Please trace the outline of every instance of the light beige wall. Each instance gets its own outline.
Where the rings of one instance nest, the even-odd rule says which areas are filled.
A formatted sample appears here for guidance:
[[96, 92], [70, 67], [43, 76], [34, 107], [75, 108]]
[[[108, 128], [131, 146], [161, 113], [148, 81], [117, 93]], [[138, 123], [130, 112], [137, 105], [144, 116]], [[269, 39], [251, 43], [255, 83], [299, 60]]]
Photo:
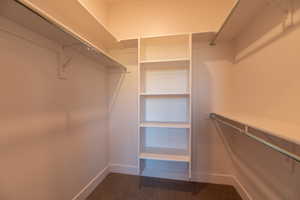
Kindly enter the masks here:
[[112, 73], [109, 77], [110, 89], [110, 116], [109, 121], [110, 135], [109, 139], [110, 151], [110, 163], [112, 167], [121, 169], [123, 172], [136, 173], [137, 171], [138, 143], [138, 91], [137, 54], [138, 50], [135, 48], [119, 50], [113, 50], [111, 53], [125, 64], [129, 73], [125, 74]]
[[[233, 91], [231, 107], [231, 112], [235, 114], [239, 114], [248, 118], [254, 118], [261, 123], [262, 128], [282, 127], [280, 133], [284, 136], [289, 137], [292, 133], [294, 138], [299, 138], [299, 119], [300, 108], [299, 104], [300, 98], [299, 92], [300, 86], [299, 71], [300, 28], [299, 30], [300, 19], [299, 2], [294, 0], [294, 6], [293, 21], [286, 17], [278, 5], [270, 4], [243, 32], [237, 43], [236, 54], [237, 52], [236, 61], [232, 71], [232, 85]], [[244, 137], [236, 136], [230, 139], [235, 154], [237, 158], [236, 163], [236, 173], [239, 179], [255, 200], [272, 199], [299, 199], [299, 177], [300, 165], [264, 146]], [[269, 137], [264, 136], [262, 137], [293, 152], [300, 147]], [[298, 126], [295, 132], [288, 132], [291, 126]], [[233, 131], [226, 129], [225, 135]], [[267, 119], [270, 123], [265, 124], [263, 119]], [[288, 26], [292, 21], [293, 25], [289, 27]]]
[[[234, 84], [236, 95], [236, 106], [237, 112], [245, 112], [246, 114], [294, 123], [299, 123], [298, 113], [300, 112], [300, 108], [298, 104], [300, 97], [297, 92], [299, 84], [297, 74], [299, 74], [299, 60], [298, 56], [299, 44], [299, 30], [298, 25], [300, 22], [300, 14], [299, 10], [294, 13], [294, 25], [289, 28], [284, 28], [284, 22], [285, 16], [278, 6], [269, 6], [245, 31], [238, 41], [237, 50], [237, 60], [234, 69], [234, 82], [240, 84]], [[289, 20], [285, 21], [288, 25]]]
[[193, 44], [193, 99], [192, 111], [193, 150], [193, 173], [195, 173], [194, 178], [202, 174], [219, 174], [232, 175], [230, 158], [214, 125], [209, 118], [209, 114], [213, 112], [226, 112], [230, 103], [230, 96], [231, 92], [230, 88], [231, 76], [231, 72], [233, 65], [234, 48], [228, 43], [220, 43], [216, 46], [209, 46], [208, 41], [201, 42], [197, 42]]
[[76, 55], [69, 67], [68, 80], [58, 80], [57, 75], [58, 62], [56, 53], [42, 47], [50, 47], [57, 50], [57, 45], [7, 20], [0, 18], [1, 27], [20, 34], [26, 38], [30, 38], [41, 45], [41, 47], [32, 44], [0, 31], [0, 50], [1, 58], [0, 89], [1, 93], [0, 114], [0, 155], [1, 159], [0, 170], [0, 198], [4, 200], [31, 200], [35, 199], [50, 200], [70, 200], [108, 164], [107, 147], [108, 134], [107, 123], [107, 95], [106, 71], [98, 64], [80, 55]]
[[224, 19], [235, 2], [234, 0], [209, 0], [211, 1], [203, 0], [129, 0], [125, 1], [117, 1], [109, 5], [108, 27], [112, 33], [114, 33], [119, 39], [136, 38], [139, 36], [182, 33], [214, 31], [218, 30]]

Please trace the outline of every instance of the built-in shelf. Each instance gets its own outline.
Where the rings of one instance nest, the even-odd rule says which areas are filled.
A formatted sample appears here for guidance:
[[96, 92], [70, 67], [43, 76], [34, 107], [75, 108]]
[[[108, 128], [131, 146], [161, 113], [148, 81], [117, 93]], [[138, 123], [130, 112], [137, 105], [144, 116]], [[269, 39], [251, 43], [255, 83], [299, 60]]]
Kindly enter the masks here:
[[141, 62], [139, 63], [144, 64], [149, 64], [154, 63], [152, 64], [158, 63], [162, 64], [163, 63], [174, 63], [178, 62], [183, 63], [187, 63], [187, 66], [190, 60], [189, 58], [176, 58], [174, 59], [165, 59], [149, 60], [141, 60]]
[[154, 128], [189, 128], [191, 127], [190, 123], [182, 123], [180, 122], [176, 123], [160, 122], [142, 122], [141, 124], [140, 122], [140, 127], [151, 128], [151, 127]]
[[179, 149], [163, 148], [145, 147], [143, 150], [140, 154], [139, 158], [141, 159], [158, 160], [166, 161], [183, 162], [189, 162], [190, 160], [189, 156], [187, 154], [186, 150]]
[[139, 169], [142, 176], [146, 176], [175, 179], [187, 179], [191, 177], [191, 125], [190, 121], [191, 117], [191, 73], [192, 69], [191, 54], [191, 50], [192, 34], [185, 34], [183, 35], [174, 35], [158, 37], [140, 38], [139, 43], [139, 119]]
[[144, 96], [188, 96], [191, 94], [189, 93], [142, 93], [139, 95]]

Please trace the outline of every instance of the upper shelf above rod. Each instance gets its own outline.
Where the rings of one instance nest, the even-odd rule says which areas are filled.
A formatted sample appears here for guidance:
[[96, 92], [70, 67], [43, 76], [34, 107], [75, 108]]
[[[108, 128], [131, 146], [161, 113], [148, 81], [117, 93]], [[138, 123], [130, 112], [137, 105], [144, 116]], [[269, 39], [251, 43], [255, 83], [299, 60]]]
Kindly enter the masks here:
[[[267, 135], [267, 138], [271, 138], [270, 137], [279, 139], [283, 141], [288, 142], [294, 145], [300, 144], [296, 142], [289, 139], [283, 138], [282, 135], [271, 131], [268, 131], [264, 129], [253, 125], [249, 125], [248, 123], [242, 122], [238, 120], [221, 115], [214, 113], [210, 113], [210, 118], [214, 120], [227, 126], [232, 128], [238, 132], [272, 149], [300, 163], [300, 156], [284, 148], [265, 139], [260, 136], [262, 134]], [[260, 135], [255, 134], [257, 131], [261, 133]]]
[[231, 41], [236, 38], [238, 37], [238, 36], [249, 23], [254, 16], [265, 6], [267, 5], [267, 1], [265, 0], [237, 0], [234, 5], [233, 7], [224, 21], [219, 30], [214, 36], [210, 42], [212, 46], [216, 45], [217, 41]]
[[[42, 35], [47, 38], [58, 43], [63, 46], [72, 46], [73, 49], [79, 51], [80, 53], [93, 59], [110, 69], [120, 70], [126, 72], [127, 70], [125, 66], [106, 52], [106, 49], [104, 49], [98, 45], [92, 43], [88, 38], [84, 37], [55, 18], [27, 1], [21, 0], [4, 0], [3, 6], [0, 10], [1, 14], [2, 15], [15, 22], [18, 23], [31, 30]], [[93, 20], [92, 16], [90, 20]]]

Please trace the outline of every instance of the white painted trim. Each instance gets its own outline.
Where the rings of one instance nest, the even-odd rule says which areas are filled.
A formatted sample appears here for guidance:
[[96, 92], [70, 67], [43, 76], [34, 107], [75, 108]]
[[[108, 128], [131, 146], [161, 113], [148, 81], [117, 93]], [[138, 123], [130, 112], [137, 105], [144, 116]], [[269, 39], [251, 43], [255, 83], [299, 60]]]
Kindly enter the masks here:
[[235, 188], [239, 194], [242, 198], [244, 200], [253, 200], [253, 199], [249, 193], [246, 189], [236, 177], [234, 177], [234, 183], [232, 184]]
[[193, 175], [191, 181], [200, 182], [210, 183], [215, 184], [219, 184], [230, 185], [234, 187], [242, 198], [244, 200], [253, 200], [253, 199], [247, 191], [246, 189], [241, 183], [235, 176], [226, 174], [210, 173], [193, 173]]
[[95, 189], [105, 178], [110, 172], [109, 167], [107, 166], [101, 171], [85, 186], [72, 200], [85, 200]]
[[[246, 189], [236, 177], [232, 175], [227, 174], [215, 173], [193, 173], [192, 176], [191, 181], [200, 182], [210, 183], [215, 184], [221, 184], [230, 185], [234, 187], [240, 195], [241, 196], [243, 200], [253, 200], [253, 199], [247, 191]], [[112, 164], [110, 164], [110, 172], [115, 173], [127, 174], [132, 175], [138, 175], [138, 167], [133, 165]], [[170, 179], [173, 176], [169, 176]]]
[[138, 170], [139, 171], [137, 166], [131, 165], [114, 164], [110, 164], [110, 172], [115, 173], [126, 174], [133, 175], [137, 175], [139, 174]]
[[191, 181], [200, 182], [216, 184], [218, 184], [233, 185], [234, 181], [234, 177], [231, 175], [226, 174], [212, 173], [193, 173], [192, 176]]

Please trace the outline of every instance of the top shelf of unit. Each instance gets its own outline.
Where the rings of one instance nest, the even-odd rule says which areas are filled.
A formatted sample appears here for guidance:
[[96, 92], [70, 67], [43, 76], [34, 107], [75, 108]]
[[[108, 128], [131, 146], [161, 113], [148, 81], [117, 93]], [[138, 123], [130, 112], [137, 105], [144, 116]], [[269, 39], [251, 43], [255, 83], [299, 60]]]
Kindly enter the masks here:
[[216, 43], [218, 41], [231, 41], [235, 39], [240, 35], [244, 28], [248, 26], [252, 19], [256, 16], [258, 12], [264, 8], [267, 4], [267, 1], [257, 0], [237, 0], [235, 4], [224, 21], [218, 32], [216, 34], [212, 39], [211, 42], [212, 45]]
[[[69, 47], [87, 56], [104, 65], [113, 69], [121, 69], [122, 71], [126, 71], [126, 67], [121, 63], [109, 54], [106, 48], [107, 46], [112, 45], [101, 41], [94, 41], [96, 37], [89, 37], [89, 34], [83, 34], [77, 31], [57, 18], [34, 4], [27, 0], [18, 0], [14, 1], [10, 0], [4, 0], [0, 9], [2, 15], [7, 18], [51, 40], [65, 47]], [[113, 36], [84, 9], [73, 2], [72, 6], [77, 9], [77, 13], [81, 13], [82, 17], [95, 27], [95, 31], [102, 36], [106, 38], [105, 40], [113, 41], [117, 42]], [[127, 41], [121, 41], [124, 43]]]

